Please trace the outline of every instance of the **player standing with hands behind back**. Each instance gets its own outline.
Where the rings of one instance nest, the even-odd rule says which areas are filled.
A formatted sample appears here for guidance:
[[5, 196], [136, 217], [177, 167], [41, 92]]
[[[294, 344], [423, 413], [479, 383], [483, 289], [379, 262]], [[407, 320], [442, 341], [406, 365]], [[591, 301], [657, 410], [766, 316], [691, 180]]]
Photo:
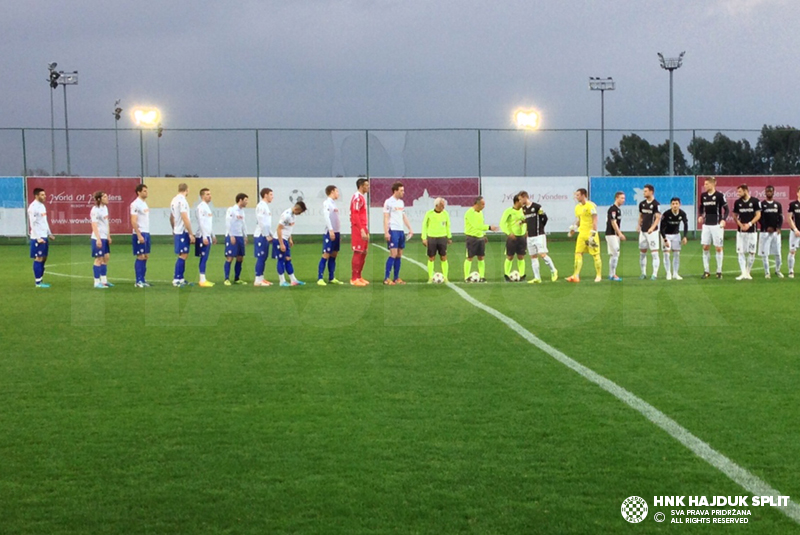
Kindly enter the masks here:
[[[385, 285], [406, 284], [403, 280], [399, 278], [399, 274], [401, 266], [401, 260], [406, 240], [411, 238], [413, 234], [410, 223], [404, 210], [404, 185], [400, 182], [395, 182], [392, 186], [392, 195], [384, 202], [384, 234], [390, 254], [386, 262], [384, 282]], [[409, 230], [407, 237], [404, 232], [404, 226]], [[390, 277], [393, 269], [393, 278]]]
[[757, 241], [756, 224], [759, 220], [761, 215], [760, 202], [749, 195], [749, 188], [745, 183], [737, 187], [738, 199], [734, 202], [733, 217], [738, 227], [737, 236], [737, 251], [741, 274], [735, 280], [752, 280], [750, 273], [754, 262], [757, 248]]
[[95, 206], [92, 209], [90, 215], [92, 232], [91, 236], [92, 242], [92, 255], [94, 259], [93, 272], [94, 270], [94, 287], [103, 289], [114, 286], [107, 279], [107, 266], [110, 255], [110, 245], [112, 241], [110, 234], [108, 208], [108, 194], [102, 191], [98, 191], [94, 193]]
[[49, 284], [43, 282], [43, 278], [45, 270], [45, 263], [48, 255], [49, 241], [55, 239], [50, 230], [47, 218], [47, 211], [44, 203], [46, 199], [46, 193], [44, 189], [40, 188], [35, 188], [33, 192], [34, 199], [30, 204], [28, 208], [28, 215], [30, 227], [30, 256], [33, 260], [33, 269], [36, 288], [50, 288]]
[[718, 279], [722, 277], [724, 229], [726, 220], [730, 211], [724, 196], [721, 192], [716, 191], [716, 179], [712, 177], [707, 177], [704, 182], [705, 192], [700, 195], [700, 214], [698, 218], [698, 225], [702, 226], [701, 243], [703, 250], [702, 256], [704, 269], [702, 279], [710, 278], [710, 246], [714, 245], [716, 252], [716, 275]]
[[783, 278], [781, 271], [782, 260], [781, 255], [781, 235], [783, 220], [783, 213], [782, 206], [779, 201], [774, 200], [774, 186], [768, 185], [765, 189], [765, 193], [766, 199], [761, 201], [761, 233], [759, 239], [759, 251], [762, 258], [765, 274], [765, 278], [770, 278], [769, 261], [769, 255], [772, 254], [775, 258], [775, 273], [778, 278]]
[[[663, 242], [663, 247], [664, 263], [666, 274], [666, 280], [683, 280], [679, 273], [681, 247], [687, 243], [688, 223], [688, 215], [680, 208], [681, 204], [679, 197], [673, 197], [671, 200], [671, 208], [662, 214], [660, 231]], [[683, 227], [683, 236], [680, 235], [680, 230], [681, 224]], [[672, 266], [670, 259], [672, 255]]]
[[639, 221], [638, 219], [639, 233], [640, 265], [641, 271], [640, 279], [646, 279], [647, 251], [649, 249], [652, 256], [652, 272], [651, 279], [656, 280], [660, 265], [659, 252], [659, 224], [661, 217], [659, 209], [660, 204], [654, 197], [654, 186], [647, 184], [643, 187], [645, 199], [639, 203]]

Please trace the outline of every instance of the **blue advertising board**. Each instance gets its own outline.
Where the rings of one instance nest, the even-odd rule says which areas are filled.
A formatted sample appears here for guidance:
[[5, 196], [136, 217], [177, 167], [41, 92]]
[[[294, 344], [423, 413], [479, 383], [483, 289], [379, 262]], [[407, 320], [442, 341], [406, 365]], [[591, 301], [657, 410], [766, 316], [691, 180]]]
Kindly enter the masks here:
[[25, 208], [24, 189], [24, 181], [23, 177], [0, 177], [0, 208]]

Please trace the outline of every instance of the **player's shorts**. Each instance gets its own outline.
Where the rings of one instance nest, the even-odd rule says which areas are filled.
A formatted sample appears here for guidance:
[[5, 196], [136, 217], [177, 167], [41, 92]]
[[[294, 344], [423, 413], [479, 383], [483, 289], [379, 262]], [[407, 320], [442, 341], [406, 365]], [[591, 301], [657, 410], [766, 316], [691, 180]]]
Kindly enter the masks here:
[[278, 239], [274, 239], [272, 245], [272, 259], [282, 259], [291, 258], [291, 251], [289, 242], [286, 239], [282, 240], [286, 250], [285, 251], [281, 251]]
[[718, 225], [704, 225], [702, 226], [701, 239], [701, 244], [705, 246], [712, 245], [715, 247], [722, 247], [724, 238], [724, 229]]
[[738, 254], [755, 254], [757, 250], [758, 233], [754, 232], [737, 232], [736, 245], [736, 250]]
[[527, 251], [530, 256], [548, 253], [547, 240], [546, 235], [542, 234], [542, 235], [530, 237], [527, 237], [526, 241]]
[[230, 236], [225, 236], [225, 258], [244, 257], [246, 253], [245, 242], [243, 236], [236, 236], [236, 242], [234, 245], [231, 241]]
[[509, 237], [507, 237], [505, 249], [506, 249], [506, 256], [513, 256], [517, 255], [522, 256], [526, 255], [526, 250], [527, 236], [514, 236], [513, 239], [510, 235]]
[[429, 258], [434, 257], [438, 254], [442, 257], [447, 255], [448, 239], [447, 237], [427, 237], [427, 255]]
[[144, 240], [144, 242], [139, 244], [138, 237], [135, 233], [132, 236], [132, 247], [133, 255], [136, 256], [150, 254], [151, 248], [151, 238], [149, 233], [141, 233]]
[[390, 249], [404, 249], [405, 247], [406, 236], [403, 230], [390, 230], [390, 239], [387, 243], [387, 247]]
[[361, 237], [360, 230], [355, 228], [351, 228], [351, 238], [352, 250], [356, 252], [366, 252], [369, 242]]
[[767, 233], [769, 232], [761, 232], [759, 240], [759, 255], [763, 256], [774, 255], [780, 256], [782, 252], [781, 233], [777, 232]]
[[682, 245], [682, 239], [680, 234], [669, 234], [664, 236], [666, 242], [666, 246], [664, 248], [665, 251], [672, 251], [677, 252], [681, 251]]
[[40, 243], [36, 240], [30, 240], [30, 258], [43, 258], [48, 256], [49, 248], [49, 244], [48, 239], [44, 238], [42, 243]]
[[107, 239], [101, 239], [101, 246], [98, 248], [96, 239], [91, 239], [91, 245], [92, 257], [101, 257], [110, 254], [110, 247]]
[[639, 249], [644, 250], [648, 249], [651, 251], [658, 251], [659, 249], [660, 235], [658, 231], [654, 231], [649, 233], [643, 231], [639, 231]]
[[173, 235], [174, 241], [174, 252], [176, 255], [185, 254], [189, 254], [190, 243], [189, 232], [183, 232], [185, 233]]
[[485, 238], [482, 237], [480, 238], [472, 236], [466, 236], [466, 257], [469, 258], [477, 257], [481, 257], [485, 256], [485, 247], [486, 243]]
[[341, 236], [339, 232], [336, 232], [333, 240], [330, 239], [329, 233], [325, 232], [323, 236], [323, 241], [322, 250], [323, 254], [328, 253], [339, 252], [340, 250]]
[[619, 236], [613, 235], [606, 235], [605, 238], [607, 245], [607, 252], [609, 256], [618, 256], [620, 253], [620, 240]]
[[[590, 232], [582, 232], [578, 234], [576, 244], [576, 248], [575, 250], [576, 254], [581, 254], [587, 252], [592, 256], [596, 256], [600, 254], [599, 242], [593, 247], [588, 246], [588, 241], [590, 237]], [[599, 235], [595, 235], [595, 241], [597, 242]]]
[[254, 238], [254, 257], [257, 259], [261, 257], [269, 258], [269, 250], [270, 242], [266, 236], [260, 236]]
[[209, 256], [213, 241], [209, 236], [208, 240], [208, 244], [206, 245], [203, 244], [203, 237], [196, 237], [195, 246], [195, 257]]
[[789, 246], [790, 252], [794, 252], [798, 249], [800, 248], [800, 237], [797, 237], [793, 231], [790, 231], [789, 242]]

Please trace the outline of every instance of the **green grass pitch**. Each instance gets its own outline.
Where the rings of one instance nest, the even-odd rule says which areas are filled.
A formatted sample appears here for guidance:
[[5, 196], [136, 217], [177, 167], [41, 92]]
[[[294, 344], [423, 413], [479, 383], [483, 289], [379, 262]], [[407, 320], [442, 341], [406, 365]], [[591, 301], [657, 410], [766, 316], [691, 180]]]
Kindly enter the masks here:
[[[119, 237], [113, 246], [108, 278], [118, 286], [108, 290], [93, 290], [88, 240], [52, 246], [46, 277], [51, 289], [35, 289], [26, 245], [0, 247], [2, 351], [0, 355], [0, 533], [26, 534], [119, 533], [511, 534], [722, 533], [791, 533], [799, 527], [775, 508], [750, 508], [749, 524], [737, 526], [669, 525], [669, 508], [652, 507], [655, 495], [740, 495], [746, 492], [633, 410], [543, 353], [444, 285], [425, 285], [426, 271], [405, 261], [401, 272], [407, 287], [382, 287], [385, 252], [371, 248], [366, 273], [373, 282], [368, 288], [314, 286], [320, 244], [298, 244], [293, 251], [296, 271], [309, 286], [293, 288], [222, 287], [222, 246], [213, 250], [208, 273], [216, 288], [170, 287], [174, 259], [170, 245], [155, 245], [147, 276], [160, 284], [135, 290], [128, 237]], [[471, 296], [513, 318], [546, 342], [655, 406], [713, 447], [794, 499], [800, 498], [798, 303], [800, 280], [764, 280], [758, 258], [753, 282], [737, 282], [734, 243], [726, 242], [725, 279], [700, 281], [700, 243], [686, 245], [681, 272], [685, 281], [639, 281], [636, 243], [623, 243], [622, 283], [592, 283], [593, 264], [587, 259], [579, 286], [562, 281], [572, 270], [572, 242], [554, 241], [550, 248], [562, 280], [535, 285], [502, 283], [502, 243], [491, 242], [486, 256], [488, 285], [461, 285]], [[630, 525], [619, 514], [623, 499], [638, 494], [651, 504], [646, 521]], [[462, 242], [451, 246], [451, 281], [462, 273]], [[350, 251], [342, 251], [337, 278], [349, 281]], [[423, 262], [424, 251], [416, 236], [405, 253]], [[190, 256], [186, 278], [197, 281], [197, 262]], [[243, 278], [252, 282], [253, 257], [246, 258]], [[664, 525], [652, 521], [657, 510], [668, 514]], [[275, 282], [275, 264], [270, 260], [266, 275]]]

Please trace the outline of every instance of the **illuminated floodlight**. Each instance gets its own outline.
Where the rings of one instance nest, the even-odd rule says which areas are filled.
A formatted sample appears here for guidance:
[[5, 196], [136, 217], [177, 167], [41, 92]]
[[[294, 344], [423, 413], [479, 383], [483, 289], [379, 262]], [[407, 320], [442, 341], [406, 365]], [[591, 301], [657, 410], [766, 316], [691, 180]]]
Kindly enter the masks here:
[[134, 122], [137, 126], [155, 128], [160, 123], [161, 119], [160, 111], [156, 108], [136, 108], [132, 110], [132, 115]]
[[538, 111], [534, 110], [517, 110], [514, 114], [514, 120], [517, 128], [529, 130], [534, 130], [540, 127], [540, 115]]

